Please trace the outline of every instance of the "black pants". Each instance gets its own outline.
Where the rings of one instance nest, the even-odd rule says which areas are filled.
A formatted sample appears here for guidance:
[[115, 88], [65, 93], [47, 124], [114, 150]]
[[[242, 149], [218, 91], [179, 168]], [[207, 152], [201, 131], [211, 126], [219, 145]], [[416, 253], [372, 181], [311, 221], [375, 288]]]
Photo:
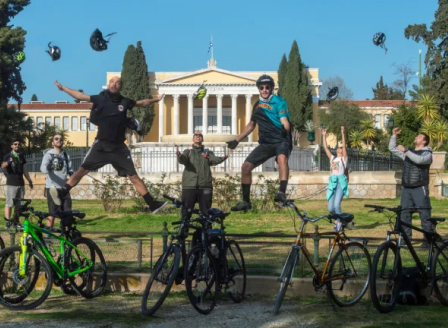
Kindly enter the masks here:
[[[206, 213], [208, 212], [212, 205], [212, 198], [213, 194], [212, 189], [182, 189], [182, 201], [185, 207], [182, 208], [182, 217], [186, 217], [189, 219], [191, 216], [191, 210], [194, 209], [196, 203], [199, 203], [199, 208], [201, 212]], [[201, 237], [201, 231], [196, 231], [193, 233], [192, 248], [200, 241]]]
[[[430, 199], [429, 197], [428, 186], [422, 186], [420, 187], [410, 188], [404, 187], [402, 188], [401, 201], [400, 205], [404, 208], [415, 207], [427, 208], [431, 207]], [[428, 220], [431, 216], [431, 209], [423, 209], [419, 210], [419, 214], [421, 221], [421, 225], [423, 230], [434, 231], [434, 225]], [[406, 223], [411, 224], [412, 215], [409, 210], [404, 210], [401, 215], [401, 220]], [[403, 227], [406, 234], [411, 238], [412, 236], [412, 229], [407, 227]]]

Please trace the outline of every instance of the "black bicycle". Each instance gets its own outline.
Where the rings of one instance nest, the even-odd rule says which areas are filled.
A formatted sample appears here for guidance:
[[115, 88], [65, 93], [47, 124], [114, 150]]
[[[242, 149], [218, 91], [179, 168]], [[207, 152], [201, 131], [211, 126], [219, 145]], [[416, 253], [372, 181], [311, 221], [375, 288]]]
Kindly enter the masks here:
[[[188, 236], [188, 229], [201, 230], [200, 227], [191, 223], [200, 223], [201, 219], [196, 219], [190, 220], [184, 217], [180, 221], [172, 222], [172, 225], [178, 226], [176, 235], [172, 235], [165, 251], [155, 264], [151, 275], [146, 286], [143, 296], [141, 309], [143, 314], [147, 316], [153, 315], [160, 307], [163, 303], [171, 289], [174, 283], [181, 284], [184, 279], [184, 271], [180, 266], [180, 260], [185, 266], [186, 250], [186, 239]], [[183, 206], [182, 202], [167, 195], [162, 195], [167, 199], [171, 201], [173, 205], [179, 208]], [[191, 214], [202, 215], [200, 211], [194, 209]]]
[[[419, 282], [421, 287], [426, 287], [430, 286], [440, 302], [445, 306], [448, 306], [448, 241], [443, 242], [441, 236], [434, 231], [427, 231], [401, 221], [400, 215], [403, 210], [418, 211], [420, 208], [408, 208], [396, 207], [392, 208], [375, 205], [365, 205], [365, 207], [371, 208], [377, 212], [382, 213], [386, 210], [395, 213], [387, 217], [391, 220], [395, 214], [395, 221], [393, 231], [387, 231], [387, 241], [380, 245], [374, 256], [370, 278], [371, 292], [371, 298], [374, 305], [377, 310], [382, 313], [387, 313], [393, 311], [397, 302], [401, 286], [402, 276], [402, 260], [400, 252], [403, 247], [407, 247], [412, 256], [412, 263], [416, 265], [420, 273], [420, 277]], [[421, 261], [403, 227], [407, 227], [420, 232], [424, 234], [429, 246], [429, 252], [426, 266]], [[434, 226], [441, 222], [445, 222], [445, 218], [433, 217], [429, 219]], [[392, 239], [390, 235], [397, 235], [397, 238]], [[404, 239], [405, 246], [401, 245]]]
[[[202, 229], [201, 234], [201, 242], [190, 251], [186, 259], [188, 265], [185, 269], [185, 283], [188, 296], [192, 305], [200, 314], [209, 314], [213, 309], [217, 302], [218, 293], [222, 291], [226, 292], [235, 303], [241, 302], [244, 298], [246, 286], [246, 270], [244, 258], [240, 246], [236, 241], [226, 238], [224, 220], [231, 213], [223, 213], [220, 209], [213, 208], [208, 211], [207, 215], [200, 217]], [[220, 229], [214, 229], [209, 225], [214, 223], [220, 225]]]

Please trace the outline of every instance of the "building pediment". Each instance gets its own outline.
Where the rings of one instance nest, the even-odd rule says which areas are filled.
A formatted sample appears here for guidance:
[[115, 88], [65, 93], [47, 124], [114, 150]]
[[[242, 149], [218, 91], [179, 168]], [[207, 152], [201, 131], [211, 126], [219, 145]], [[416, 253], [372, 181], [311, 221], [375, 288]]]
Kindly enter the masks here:
[[206, 84], [218, 84], [223, 85], [227, 84], [236, 85], [252, 84], [252, 85], [256, 82], [256, 78], [233, 72], [215, 68], [208, 68], [206, 69], [200, 70], [186, 73], [181, 75], [158, 81], [156, 81], [156, 84], [161, 85], [199, 85], [206, 81]]

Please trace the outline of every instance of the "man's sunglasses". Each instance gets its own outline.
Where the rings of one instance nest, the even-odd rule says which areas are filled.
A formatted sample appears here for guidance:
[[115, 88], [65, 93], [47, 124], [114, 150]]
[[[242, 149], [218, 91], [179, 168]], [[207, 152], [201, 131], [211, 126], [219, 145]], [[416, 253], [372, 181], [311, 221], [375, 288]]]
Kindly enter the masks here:
[[61, 141], [64, 139], [60, 138], [54, 138], [54, 141], [60, 141], [61, 139]]
[[195, 137], [203, 137], [203, 135], [201, 134], [194, 134]]
[[14, 146], [16, 146], [20, 145], [20, 143], [13, 143]]
[[267, 85], [268, 86], [259, 86], [259, 90], [263, 91], [261, 90], [267, 90], [267, 91], [271, 90], [271, 86]]

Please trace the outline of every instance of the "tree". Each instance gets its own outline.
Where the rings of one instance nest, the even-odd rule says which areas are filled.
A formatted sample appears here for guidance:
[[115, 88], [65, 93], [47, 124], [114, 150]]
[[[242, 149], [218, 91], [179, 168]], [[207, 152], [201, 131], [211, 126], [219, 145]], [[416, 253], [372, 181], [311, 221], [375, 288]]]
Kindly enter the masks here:
[[431, 96], [427, 94], [422, 94], [418, 99], [417, 112], [417, 116], [419, 119], [423, 119], [426, 123], [427, 122], [438, 119], [440, 116], [435, 100], [434, 96]]
[[424, 75], [421, 80], [421, 82], [420, 89], [418, 85], [412, 85], [412, 89], [408, 91], [410, 96], [412, 101], [417, 101], [420, 95], [425, 94], [430, 94], [431, 90], [431, 81], [428, 75]]
[[[140, 41], [138, 40], [136, 49], [133, 45], [129, 45], [127, 49], [124, 57], [121, 76], [122, 82], [122, 94], [127, 97], [137, 100], [142, 99], [148, 99], [152, 98], [149, 86], [148, 69], [143, 49]], [[150, 131], [154, 118], [154, 106], [153, 105], [144, 108], [136, 107], [133, 110], [134, 117], [138, 119], [141, 125], [138, 137], [138, 141], [141, 141], [146, 134]]]
[[31, 101], [38, 101], [38, 98], [36, 94], [33, 94], [31, 98]]
[[415, 106], [411, 105], [406, 105], [402, 104], [392, 111], [391, 117], [394, 121], [394, 126], [402, 129], [402, 132], [398, 136], [399, 143], [406, 147], [410, 148], [414, 147], [414, 140], [420, 131], [422, 125], [422, 121], [418, 117], [417, 111]]
[[397, 75], [399, 78], [393, 82], [394, 88], [396, 90], [400, 92], [403, 97], [402, 99], [405, 100], [407, 91], [408, 91], [410, 81], [415, 77], [414, 71], [410, 68], [411, 61], [406, 62], [408, 63], [402, 64], [398, 64], [394, 63], [393, 65], [395, 69], [394, 75]]
[[349, 144], [351, 147], [352, 148], [358, 149], [363, 146], [362, 135], [362, 133], [358, 130], [352, 130], [354, 131], [350, 131], [348, 138]]
[[[342, 139], [341, 138], [341, 126], [344, 126], [346, 131], [349, 136], [352, 131], [360, 130], [361, 121], [366, 119], [370, 119], [369, 115], [362, 110], [357, 104], [351, 104], [345, 101], [336, 101], [331, 103], [328, 109], [324, 109], [320, 110], [319, 114], [319, 118], [322, 125], [326, 128], [329, 133], [336, 135], [338, 140]], [[353, 146], [349, 138], [349, 142], [352, 147], [359, 147], [356, 142]]]
[[339, 95], [338, 99], [343, 100], [351, 100], [353, 97], [353, 92], [345, 83], [345, 82], [342, 77], [338, 76], [334, 76], [323, 80], [322, 85], [320, 89], [321, 93], [321, 98], [323, 97], [325, 98], [327, 93], [330, 89], [334, 87], [338, 87], [339, 91]]
[[395, 90], [383, 82], [383, 78], [381, 75], [379, 82], [377, 82], [376, 87], [377, 88], [372, 88], [372, 89], [374, 96], [372, 100], [399, 100], [404, 99], [404, 95], [400, 92], [402, 91]]
[[23, 142], [25, 139], [26, 131], [30, 131], [32, 128], [32, 121], [29, 117], [27, 120], [27, 115], [24, 113], [19, 111], [13, 106], [5, 107], [7, 106], [0, 106], [0, 122], [3, 122], [0, 125], [0, 154], [2, 157], [11, 150], [10, 146], [11, 144], [12, 138], [19, 138]]
[[285, 54], [283, 54], [283, 56], [279, 66], [278, 73], [278, 95], [282, 97], [282, 93], [284, 86], [286, 73], [287, 71], [287, 59]]
[[21, 96], [26, 88], [24, 82], [22, 81], [20, 64], [14, 61], [14, 54], [24, 49], [26, 31], [19, 27], [15, 27], [10, 24], [10, 20], [20, 13], [30, 2], [30, 0], [4, 0], [0, 2], [0, 109], [5, 110], [10, 97], [20, 104], [22, 100]]
[[282, 96], [287, 102], [291, 115], [290, 119], [293, 129], [298, 131], [302, 131], [306, 121], [312, 118], [312, 98], [311, 91], [308, 84], [308, 77], [306, 68], [300, 57], [298, 46], [295, 40], [292, 45], [287, 64], [287, 69], [285, 77], [284, 88], [282, 88]]
[[409, 25], [405, 30], [405, 38], [414, 40], [416, 42], [423, 41], [428, 48], [425, 58], [425, 63], [427, 74], [430, 79], [430, 95], [434, 96], [439, 107], [443, 117], [448, 118], [448, 68], [447, 64], [448, 46], [448, 0], [438, 0], [439, 6], [435, 13], [435, 19], [432, 23], [429, 30], [426, 24], [417, 24]]
[[53, 148], [51, 141], [52, 137], [57, 133], [61, 135], [64, 141], [63, 146], [64, 148], [69, 147], [73, 145], [67, 138], [67, 130], [62, 130], [56, 126], [49, 124], [44, 124], [46, 125], [39, 126], [32, 130], [30, 130], [26, 136], [26, 139], [28, 139], [28, 143], [32, 144], [32, 152], [40, 152], [46, 150], [44, 149]]
[[365, 141], [366, 145], [370, 145], [377, 134], [377, 131], [374, 126], [374, 122], [369, 118], [365, 119], [363, 119], [360, 126], [361, 130], [361, 136]]

